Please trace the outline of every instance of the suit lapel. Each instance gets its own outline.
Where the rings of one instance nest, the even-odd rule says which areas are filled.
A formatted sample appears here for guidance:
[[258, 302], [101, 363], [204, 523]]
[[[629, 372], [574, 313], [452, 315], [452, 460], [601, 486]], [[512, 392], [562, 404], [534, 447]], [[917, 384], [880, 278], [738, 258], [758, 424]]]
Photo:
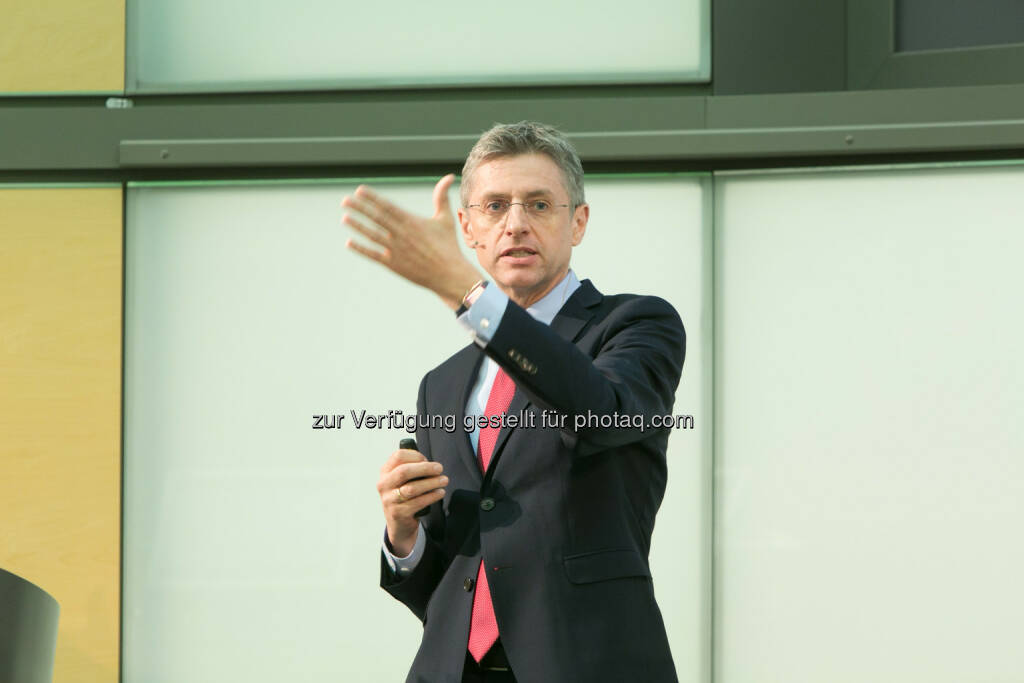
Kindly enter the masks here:
[[600, 302], [603, 297], [600, 293], [592, 284], [588, 278], [580, 282], [580, 286], [566, 302], [551, 323], [551, 328], [565, 340], [575, 342], [586, 323], [594, 316], [593, 307]]
[[[495, 470], [505, 443], [514, 429], [506, 426], [499, 433], [488, 468], [488, 475]], [[507, 415], [516, 415], [518, 420], [519, 415], [531, 404], [526, 394], [517, 386], [509, 407]]]
[[450, 395], [456, 398], [456, 404], [450, 412], [457, 416], [457, 449], [460, 457], [478, 485], [483, 481], [478, 457], [473, 450], [469, 435], [465, 428], [466, 407], [471, 389], [475, 385], [484, 356], [483, 351], [476, 344], [471, 344], [464, 349], [456, 360], [456, 366], [453, 375], [455, 385]]
[[[581, 333], [586, 324], [594, 315], [593, 307], [602, 300], [602, 294], [586, 279], [580, 282], [580, 286], [568, 299], [552, 321], [550, 328], [567, 341], [575, 342]], [[505, 427], [500, 432], [488, 468], [487, 475], [492, 476], [497, 467], [505, 443], [515, 428]], [[531, 403], [526, 394], [517, 386], [508, 410], [508, 414], [520, 415]], [[540, 428], [538, 423], [535, 427]]]

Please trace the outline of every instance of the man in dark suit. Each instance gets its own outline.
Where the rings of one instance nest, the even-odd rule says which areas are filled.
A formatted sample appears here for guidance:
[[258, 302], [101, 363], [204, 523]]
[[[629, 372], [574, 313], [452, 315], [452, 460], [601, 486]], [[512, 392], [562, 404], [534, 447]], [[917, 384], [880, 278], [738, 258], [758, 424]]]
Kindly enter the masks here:
[[[433, 218], [409, 215], [364, 186], [342, 202], [381, 226], [375, 229], [349, 214], [343, 222], [380, 246], [380, 250], [349, 241], [349, 247], [438, 294], [472, 333], [475, 342], [427, 374], [418, 389], [418, 451], [398, 449], [382, 467], [378, 487], [387, 526], [382, 556], [381, 585], [423, 620], [425, 634], [406, 681], [437, 683], [476, 681], [564, 682], [676, 681], [661, 614], [655, 601], [648, 563], [651, 532], [665, 490], [667, 429], [652, 427], [652, 418], [670, 415], [683, 361], [686, 336], [676, 311], [661, 298], [630, 295], [604, 296], [587, 280], [580, 282], [569, 267], [572, 248], [582, 240], [589, 217], [578, 156], [560, 132], [532, 121], [493, 127], [475, 145], [463, 169], [461, 234], [490, 278], [484, 281], [457, 248], [446, 193], [455, 177], [445, 176], [435, 188]], [[456, 432], [439, 428], [433, 416], [458, 415]]]

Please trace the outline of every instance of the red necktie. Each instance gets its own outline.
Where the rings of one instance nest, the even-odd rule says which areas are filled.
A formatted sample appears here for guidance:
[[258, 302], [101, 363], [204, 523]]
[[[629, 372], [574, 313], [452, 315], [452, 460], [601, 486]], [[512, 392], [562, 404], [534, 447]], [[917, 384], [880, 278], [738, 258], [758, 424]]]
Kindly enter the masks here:
[[[478, 663], [498, 638], [498, 629], [482, 558], [479, 567], [473, 604], [468, 644], [468, 650]], [[515, 390], [515, 384], [505, 370], [499, 367], [485, 409], [485, 417], [506, 414]], [[485, 474], [501, 428], [488, 425], [480, 428], [478, 438], [478, 450], [481, 469]]]

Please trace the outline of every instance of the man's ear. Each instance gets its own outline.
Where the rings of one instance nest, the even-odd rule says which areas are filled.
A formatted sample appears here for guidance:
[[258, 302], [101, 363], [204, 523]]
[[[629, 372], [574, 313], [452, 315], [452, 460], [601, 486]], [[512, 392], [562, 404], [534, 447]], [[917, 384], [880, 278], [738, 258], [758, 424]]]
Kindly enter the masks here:
[[577, 246], [582, 240], [585, 233], [589, 218], [589, 204], [582, 204], [575, 209], [572, 219], [572, 246]]
[[469, 212], [467, 208], [460, 207], [457, 211], [457, 218], [461, 227], [461, 231], [464, 242], [466, 246], [472, 249], [476, 240], [473, 235], [473, 229], [469, 220]]

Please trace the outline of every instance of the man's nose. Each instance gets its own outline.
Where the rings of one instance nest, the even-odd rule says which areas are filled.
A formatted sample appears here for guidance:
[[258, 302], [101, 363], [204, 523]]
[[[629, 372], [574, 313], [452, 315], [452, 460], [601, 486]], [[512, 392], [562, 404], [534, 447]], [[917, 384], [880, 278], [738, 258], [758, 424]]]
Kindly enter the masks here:
[[505, 230], [511, 234], [522, 233], [530, 228], [530, 218], [525, 206], [518, 203], [510, 205], [507, 210], [505, 224]]

